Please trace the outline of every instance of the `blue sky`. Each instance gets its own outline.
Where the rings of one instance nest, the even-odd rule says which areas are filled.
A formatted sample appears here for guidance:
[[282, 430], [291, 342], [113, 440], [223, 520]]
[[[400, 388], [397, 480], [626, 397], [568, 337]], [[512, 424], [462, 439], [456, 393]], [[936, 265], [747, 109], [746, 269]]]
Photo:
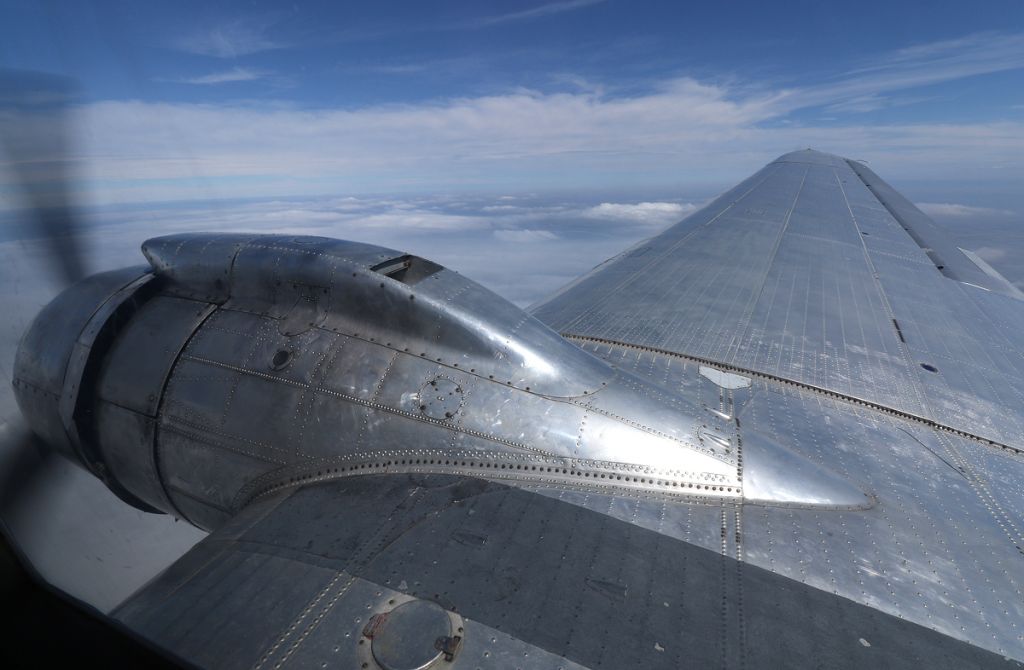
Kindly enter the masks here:
[[0, 58], [5, 67], [67, 74], [79, 82], [80, 166], [92, 196], [100, 202], [301, 193], [636, 187], [735, 181], [781, 152], [809, 145], [879, 162], [890, 177], [944, 179], [972, 169], [985, 179], [1019, 179], [1024, 170], [1024, 2], [696, 3], [601, 0], [337, 3], [1, 1]]
[[[521, 2], [375, 2], [371, 3], [187, 2], [34, 2], [5, 0], [2, 55], [7, 66], [68, 73], [80, 78], [90, 99], [135, 99], [183, 102], [289, 101], [303, 107], [340, 108], [505, 94], [520, 87], [547, 93], [600, 89], [612, 96], [638, 95], [680, 76], [734, 87], [746, 93], [796, 87], [826, 87], [860, 78], [867, 84], [861, 96], [836, 91], [812, 110], [846, 102], [845, 113], [881, 112], [873, 120], [990, 118], [1000, 105], [1010, 109], [1024, 101], [1019, 75], [1021, 42], [1000, 44], [1024, 28], [1024, 9], [1019, 2], [954, 3], [874, 2], [686, 3], [613, 0], [528, 0]], [[957, 101], [955, 115], [939, 114], [924, 99]], [[976, 86], [952, 85], [958, 71], [987, 77]], [[893, 72], [914, 74], [897, 88], [886, 81]], [[853, 97], [889, 95], [856, 105]], [[913, 95], [892, 96], [906, 87]]]
[[[875, 170], [996, 263], [1014, 256], [974, 224], [1012, 236], [1024, 210], [1024, 2], [649, 2], [618, 0], [525, 0], [521, 2], [147, 2], [0, 0], [0, 63], [5, 68], [62, 74], [76, 83], [70, 112], [74, 185], [82, 204], [107, 207], [103, 222], [147, 223], [149, 233], [167, 227], [305, 227], [334, 236], [419, 246], [525, 305], [634, 240], [667, 225], [784, 152], [809, 146], [868, 161]], [[530, 246], [579, 252], [545, 281], [501, 283], [496, 277], [538, 256]], [[8, 161], [0, 161], [0, 211], [20, 206]], [[496, 260], [484, 250], [496, 241], [528, 251]]]

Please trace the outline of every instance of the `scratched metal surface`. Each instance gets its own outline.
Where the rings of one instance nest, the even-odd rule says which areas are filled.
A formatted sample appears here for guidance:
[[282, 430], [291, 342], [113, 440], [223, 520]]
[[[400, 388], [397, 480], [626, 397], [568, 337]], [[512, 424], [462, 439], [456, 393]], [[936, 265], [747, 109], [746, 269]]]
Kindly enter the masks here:
[[641, 345], [704, 358], [835, 391], [939, 422], [967, 433], [1017, 447], [1024, 446], [1024, 346], [1024, 303], [998, 293], [1003, 287], [942, 240], [928, 219], [869, 171], [837, 157], [808, 151], [785, 155], [686, 220], [603, 265], [532, 310], [537, 317], [560, 332]]
[[721, 390], [698, 373], [699, 364], [683, 357], [609, 344], [582, 343], [585, 349], [623, 369], [684, 393], [698, 392], [703, 401], [737, 406], [744, 441], [764, 433], [796, 452], [831, 469], [870, 492], [878, 499], [873, 509], [854, 512], [789, 509], [748, 504], [722, 517], [715, 508], [666, 504], [661, 502], [613, 500], [600, 495], [545, 491], [558, 497], [712, 550], [721, 547], [743, 561], [1014, 658], [1024, 658], [1024, 456], [818, 392], [758, 378], [748, 390]]

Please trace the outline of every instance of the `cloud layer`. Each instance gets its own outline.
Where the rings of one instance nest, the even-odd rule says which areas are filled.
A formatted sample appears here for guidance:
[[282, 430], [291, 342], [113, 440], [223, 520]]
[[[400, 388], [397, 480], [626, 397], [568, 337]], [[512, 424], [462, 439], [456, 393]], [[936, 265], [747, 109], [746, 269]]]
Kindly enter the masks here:
[[[623, 189], [685, 183], [731, 185], [781, 153], [809, 146], [871, 162], [887, 179], [1019, 180], [1024, 177], [1024, 120], [1012, 118], [960, 123], [858, 124], [856, 115], [842, 114], [843, 121], [816, 121], [808, 110], [863, 111], [897, 103], [891, 93], [951, 79], [1024, 66], [1024, 36], [986, 34], [909, 48], [815, 86], [777, 88], [683, 77], [662, 81], [625, 93], [565, 84], [567, 90], [542, 91], [519, 89], [496, 94], [405, 104], [372, 105], [352, 108], [301, 108], [285, 103], [180, 104], [123, 100], [94, 102], [75, 109], [77, 147], [75, 157], [87, 196], [94, 202], [122, 202], [283, 194], [522, 190], [612, 187]], [[237, 24], [195, 37], [187, 46], [198, 53], [226, 56], [278, 47], [259, 25]], [[198, 85], [255, 78], [262, 73], [241, 66], [189, 80]], [[30, 125], [44, 122], [31, 117], [17, 122]], [[12, 181], [0, 174], [0, 188]], [[566, 11], [582, 4], [565, 2]]]
[[[390, 197], [325, 197], [268, 199], [200, 204], [168, 204], [102, 208], [88, 212], [89, 246], [102, 254], [89, 254], [92, 259], [108, 258], [112, 268], [140, 259], [137, 248], [148, 237], [187, 231], [259, 232], [315, 235], [362, 241], [428, 257], [470, 277], [522, 306], [538, 301], [602, 261], [683, 218], [682, 213], [696, 209], [694, 204], [662, 202], [633, 203], [599, 202], [585, 199], [557, 200], [539, 196], [394, 196]], [[594, 209], [621, 212], [613, 217], [593, 217]], [[649, 215], [650, 210], [664, 212], [656, 226]]]

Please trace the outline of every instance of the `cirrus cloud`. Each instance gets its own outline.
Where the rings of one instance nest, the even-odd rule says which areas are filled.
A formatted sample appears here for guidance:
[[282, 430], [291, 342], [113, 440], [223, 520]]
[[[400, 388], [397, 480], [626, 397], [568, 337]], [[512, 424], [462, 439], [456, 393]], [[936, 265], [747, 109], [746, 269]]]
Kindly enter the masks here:
[[[798, 121], [790, 113], [803, 108], [844, 108], [851, 114], [912, 99], [891, 92], [983, 73], [1024, 67], [1018, 52], [1024, 36], [986, 34], [926, 45], [895, 53], [891, 65], [879, 60], [820, 84], [785, 89], [681, 76], [622, 92], [572, 86], [550, 92], [516, 89], [497, 94], [346, 108], [309, 108], [283, 102], [202, 104], [120, 100], [94, 102], [74, 108], [79, 141], [73, 164], [81, 168], [81, 188], [94, 203], [347, 192], [527, 191], [608, 187], [627, 189], [685, 183], [730, 185], [780, 154], [807, 146], [872, 162], [890, 179], [973, 179], [979, 183], [1024, 179], [1024, 120], [870, 124]], [[196, 50], [224, 56], [275, 47], [260, 24], [222, 26], [195, 45]], [[259, 74], [241, 67], [194, 78], [189, 83], [211, 84], [248, 79]], [[0, 192], [13, 181], [0, 174]], [[31, 126], [45, 121], [31, 118], [17, 121]]]
[[236, 67], [229, 70], [215, 72], [205, 75], [194, 77], [188, 77], [173, 79], [162, 79], [162, 81], [168, 81], [174, 83], [178, 83], [198, 85], [212, 85], [226, 83], [257, 80], [266, 77], [269, 73], [265, 71], [251, 68]]

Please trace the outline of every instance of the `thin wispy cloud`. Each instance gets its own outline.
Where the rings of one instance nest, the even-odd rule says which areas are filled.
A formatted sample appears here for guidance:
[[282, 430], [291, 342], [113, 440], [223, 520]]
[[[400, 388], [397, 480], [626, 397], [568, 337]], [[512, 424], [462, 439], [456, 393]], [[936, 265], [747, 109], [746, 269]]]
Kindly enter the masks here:
[[346, 63], [338, 68], [347, 72], [402, 76], [406, 75], [463, 73], [481, 68], [484, 60], [479, 57], [458, 57], [454, 58], [425, 59], [413, 61]]
[[[220, 105], [131, 101], [94, 102], [74, 109], [82, 135], [77, 159], [90, 190], [102, 201], [204, 198], [254, 195], [332, 193], [341, 188], [362, 191], [424, 192], [440, 189], [554, 189], [613, 183], [625, 187], [699, 180], [728, 182], [781, 153], [808, 146], [886, 164], [887, 175], [950, 178], [950, 165], [978, 180], [1024, 178], [1024, 121], [1002, 121], [859, 124], [848, 121], [817, 125], [792, 117], [794, 110], [816, 105], [876, 107], [895, 82], [920, 82], [905, 70], [895, 77], [891, 68], [884, 73], [864, 72], [849, 81], [795, 89], [752, 88], [741, 81], [709, 82], [687, 77], [658, 81], [644, 90], [582, 90], [568, 83], [553, 93], [516, 89], [506, 93], [345, 108], [306, 108], [294, 104], [234, 103]], [[898, 59], [918, 64], [924, 56], [950, 58], [951, 49], [971, 49], [979, 40], [971, 38], [917, 50], [920, 57]], [[239, 81], [256, 74], [241, 67], [193, 79], [197, 85]], [[634, 204], [636, 216], [675, 216], [678, 212], [645, 208]], [[423, 226], [468, 223], [426, 218]], [[1014, 39], [999, 41], [1005, 57]], [[592, 217], [626, 211], [593, 211]]]
[[460, 18], [451, 18], [414, 24], [379, 25], [336, 31], [333, 36], [334, 40], [340, 42], [367, 42], [384, 39], [393, 39], [397, 36], [420, 33], [439, 33], [480, 30], [504, 25], [541, 19], [583, 9], [605, 3], [609, 0], [566, 0], [542, 4], [528, 9], [498, 14], [480, 16], [466, 19]]
[[548, 16], [574, 11], [606, 2], [606, 0], [568, 0], [544, 4], [529, 9], [486, 17], [482, 17], [465, 23], [465, 27], [487, 27], [514, 22], [531, 20]]
[[936, 124], [839, 125], [769, 124], [781, 115], [774, 92], [747, 98], [726, 88], [683, 79], [628, 98], [579, 93], [517, 93], [414, 104], [312, 110], [283, 106], [173, 104], [126, 101], [90, 103], [75, 110], [82, 133], [78, 161], [87, 180], [96, 184], [96, 195], [105, 201], [336, 192], [341, 186], [358, 190], [425, 191], [439, 189], [572, 188], [596, 183], [630, 185], [716, 179], [729, 180], [781, 153], [809, 145], [858, 158], [886, 161], [888, 174], [947, 175], [950, 164], [980, 180], [997, 173], [1006, 178], [1024, 176], [1024, 122]]
[[935, 100], [935, 96], [889, 96], [877, 94], [869, 94], [848, 99], [827, 106], [824, 111], [836, 113], [866, 113], [888, 108], [901, 107]]
[[780, 101], [781, 106], [793, 109], [830, 104], [831, 111], [871, 111], [891, 104], [893, 100], [881, 97], [885, 93], [916, 88], [969, 77], [1024, 68], [1024, 33], [998, 33], [986, 32], [968, 35], [958, 39], [938, 41], [880, 54], [833, 80], [818, 85], [788, 90]]
[[987, 31], [974, 33], [956, 38], [919, 44], [888, 52], [883, 55], [869, 59], [859, 67], [851, 70], [849, 74], [855, 74], [913, 68], [932, 68], [938, 66], [955, 67], [960, 72], [967, 72], [976, 74], [1020, 67], [1024, 58], [1024, 34]]
[[195, 77], [173, 78], [167, 78], [159, 80], [175, 83], [198, 85], [212, 85], [236, 82], [253, 81], [267, 77], [270, 73], [266, 71], [242, 67], [236, 67], [231, 69], [212, 73]]
[[286, 47], [286, 43], [270, 38], [267, 34], [272, 22], [267, 19], [246, 18], [234, 20], [211, 27], [202, 27], [173, 41], [172, 46], [179, 50], [194, 54], [222, 58], [233, 58]]

